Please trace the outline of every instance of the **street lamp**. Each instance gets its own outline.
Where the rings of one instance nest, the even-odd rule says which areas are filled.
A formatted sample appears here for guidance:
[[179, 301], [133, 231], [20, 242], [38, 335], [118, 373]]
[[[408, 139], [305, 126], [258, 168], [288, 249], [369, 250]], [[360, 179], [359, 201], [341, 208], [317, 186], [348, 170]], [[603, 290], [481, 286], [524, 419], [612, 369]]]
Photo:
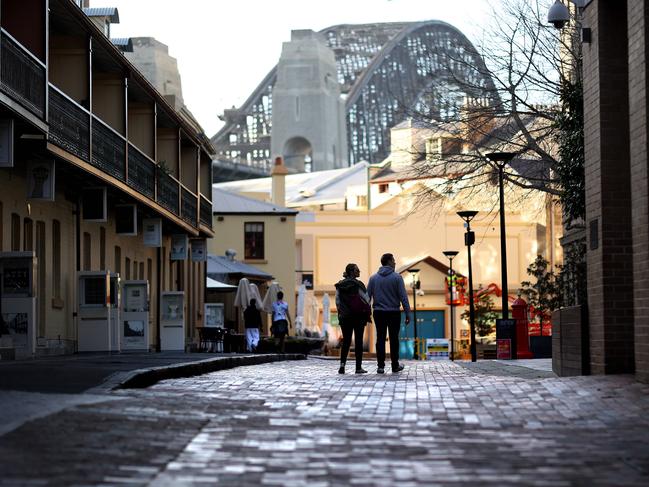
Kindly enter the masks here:
[[475, 242], [475, 234], [470, 228], [470, 222], [474, 219], [478, 212], [478, 211], [467, 210], [456, 212], [466, 223], [465, 244], [467, 246], [468, 256], [469, 291], [469, 315], [471, 339], [470, 347], [471, 361], [474, 362], [477, 360], [475, 329], [475, 310], [473, 288], [473, 282], [471, 256], [471, 247]]
[[418, 276], [420, 270], [415, 268], [410, 268], [409, 271], [412, 276], [412, 283], [411, 283], [413, 295], [413, 313], [414, 335], [414, 353], [413, 357], [415, 360], [419, 360], [418, 348], [417, 327], [416, 301], [417, 290], [420, 285], [419, 281]]
[[454, 274], [452, 262], [454, 258], [458, 255], [459, 251], [443, 251], [443, 253], [449, 260], [449, 284], [448, 284], [450, 296], [450, 333], [451, 337], [450, 350], [450, 355], [451, 361], [454, 361], [454, 340], [455, 336], [454, 327], [455, 322], [454, 309]]
[[504, 167], [518, 154], [510, 152], [493, 152], [486, 154], [486, 158], [491, 162], [495, 163], [498, 169], [499, 179], [500, 205], [500, 230], [501, 252], [501, 285], [502, 291], [501, 295], [502, 299], [502, 318], [507, 320], [509, 316], [508, 309], [508, 290], [507, 267], [506, 237], [505, 222], [504, 187]]

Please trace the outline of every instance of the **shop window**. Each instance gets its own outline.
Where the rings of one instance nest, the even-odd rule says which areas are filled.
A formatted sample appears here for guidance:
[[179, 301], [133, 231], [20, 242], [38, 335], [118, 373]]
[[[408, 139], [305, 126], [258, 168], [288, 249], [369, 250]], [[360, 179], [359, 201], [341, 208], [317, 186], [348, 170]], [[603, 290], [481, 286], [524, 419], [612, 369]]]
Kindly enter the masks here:
[[59, 220], [53, 220], [52, 223], [52, 292], [53, 298], [60, 299], [61, 295], [61, 228]]
[[89, 232], [84, 232], [83, 237], [83, 271], [91, 271], [91, 254], [92, 256], [91, 247], [92, 245], [91, 240], [91, 236]]
[[260, 222], [249, 222], [244, 224], [244, 259], [264, 259], [264, 223]]
[[116, 273], [121, 275], [121, 249], [119, 246], [115, 246], [114, 253], [114, 268]]
[[33, 221], [29, 218], [24, 218], [24, 241], [23, 250], [28, 251], [34, 251], [33, 240]]
[[20, 251], [21, 247], [21, 220], [19, 214], [12, 213], [11, 218], [11, 251]]
[[100, 270], [106, 270], [106, 231], [104, 227], [100, 227]]

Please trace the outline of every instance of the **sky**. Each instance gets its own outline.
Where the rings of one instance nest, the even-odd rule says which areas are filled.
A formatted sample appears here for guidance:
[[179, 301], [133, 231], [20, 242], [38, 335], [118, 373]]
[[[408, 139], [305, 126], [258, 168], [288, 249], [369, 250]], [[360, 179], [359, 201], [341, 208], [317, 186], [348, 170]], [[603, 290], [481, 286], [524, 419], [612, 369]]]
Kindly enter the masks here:
[[483, 0], [208, 0], [90, 0], [91, 7], [118, 7], [120, 23], [111, 26], [111, 37], [153, 37], [169, 46], [169, 54], [178, 60], [185, 103], [202, 125], [206, 134], [211, 137], [223, 124], [218, 118], [225, 108], [240, 105], [278, 61], [283, 42], [290, 40], [290, 32], [294, 29], [308, 29], [319, 30], [336, 24], [436, 20], [443, 20], [458, 28], [474, 42], [479, 36], [484, 19], [489, 17], [489, 0]]

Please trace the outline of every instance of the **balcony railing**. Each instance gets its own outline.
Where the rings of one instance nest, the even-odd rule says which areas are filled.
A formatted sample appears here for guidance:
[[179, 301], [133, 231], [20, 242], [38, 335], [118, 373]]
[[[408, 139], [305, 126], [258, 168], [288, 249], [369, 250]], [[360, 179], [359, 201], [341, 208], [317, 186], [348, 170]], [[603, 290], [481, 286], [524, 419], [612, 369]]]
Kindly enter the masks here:
[[197, 224], [197, 197], [192, 192], [187, 189], [183, 187], [182, 190], [182, 195], [181, 218], [188, 223], [194, 226], [198, 225]]
[[201, 224], [211, 229], [212, 227], [212, 206], [211, 202], [201, 195], [200, 200], [200, 224]]
[[45, 106], [46, 88], [45, 65], [32, 54], [3, 29], [0, 35], [0, 89], [29, 111], [41, 119], [45, 119]]
[[157, 174], [157, 202], [162, 206], [166, 208], [176, 215], [179, 215], [179, 182], [174, 178], [158, 167]]
[[85, 161], [90, 163], [90, 114], [84, 109], [54, 87], [50, 84], [49, 91], [49, 140], [63, 149]]
[[93, 115], [92, 130], [92, 165], [98, 168], [122, 181], [126, 181], [125, 172], [125, 139], [111, 128]]
[[155, 196], [155, 176], [156, 164], [132, 145], [129, 143], [128, 152], [128, 185], [153, 200]]

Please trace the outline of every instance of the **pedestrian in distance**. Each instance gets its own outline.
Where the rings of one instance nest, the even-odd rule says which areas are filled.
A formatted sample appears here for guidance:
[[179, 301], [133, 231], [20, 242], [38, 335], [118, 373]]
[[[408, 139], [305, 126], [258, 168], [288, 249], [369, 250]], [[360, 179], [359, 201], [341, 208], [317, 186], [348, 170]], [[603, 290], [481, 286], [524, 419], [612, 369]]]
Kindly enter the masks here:
[[285, 345], [285, 338], [289, 331], [291, 321], [288, 304], [283, 300], [284, 294], [281, 290], [277, 294], [277, 300], [272, 305], [273, 312], [271, 332], [275, 339], [275, 341], [280, 353], [284, 353]]
[[401, 316], [400, 306], [402, 306], [405, 313], [405, 325], [410, 323], [410, 308], [404, 282], [402, 276], [395, 272], [396, 263], [393, 254], [387, 253], [381, 257], [381, 266], [376, 274], [372, 275], [369, 280], [367, 289], [369, 297], [372, 303], [374, 321], [377, 333], [376, 351], [377, 359], [377, 374], [383, 374], [385, 370], [385, 348], [386, 334], [389, 334], [391, 363], [393, 373], [400, 372], [405, 367], [399, 363], [399, 336]]
[[261, 314], [256, 305], [256, 299], [252, 298], [244, 311], [244, 322], [246, 333], [247, 352], [255, 352], [258, 346], [260, 337], [260, 329], [262, 325], [262, 321]]
[[339, 321], [343, 336], [343, 340], [341, 352], [339, 373], [344, 375], [346, 362], [350, 347], [353, 333], [355, 339], [355, 357], [356, 365], [355, 374], [362, 374], [368, 372], [362, 368], [363, 340], [365, 325], [371, 321], [371, 310], [366, 288], [363, 282], [359, 280], [360, 270], [356, 264], [351, 263], [346, 266], [342, 279], [336, 285], [336, 294], [335, 298]]

